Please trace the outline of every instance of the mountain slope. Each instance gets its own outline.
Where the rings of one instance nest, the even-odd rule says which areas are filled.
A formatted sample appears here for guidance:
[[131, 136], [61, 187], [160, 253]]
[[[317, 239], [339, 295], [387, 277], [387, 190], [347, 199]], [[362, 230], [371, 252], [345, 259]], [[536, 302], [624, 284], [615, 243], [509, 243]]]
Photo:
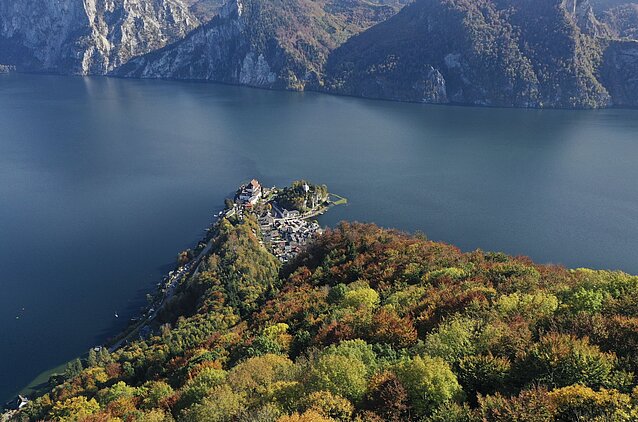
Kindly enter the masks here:
[[431, 102], [448, 102], [505, 106], [562, 107], [594, 107], [610, 105], [610, 97], [596, 76], [604, 47], [596, 36], [585, 34], [577, 24], [577, 19], [589, 31], [606, 29], [594, 18], [590, 8], [578, 11], [575, 17], [562, 0], [477, 0], [418, 0], [394, 17], [344, 44], [331, 55], [327, 69], [328, 86], [331, 92], [372, 97]]
[[0, 63], [16, 65], [19, 70], [80, 74], [103, 74], [126, 62], [132, 57], [158, 49], [167, 44], [182, 38], [199, 24], [182, 0], [24, 0], [18, 1], [0, 0]]
[[318, 86], [325, 60], [330, 51], [353, 35], [394, 14], [398, 8], [397, 4], [383, 5], [361, 0], [335, 1], [289, 0], [236, 0], [227, 4], [219, 15], [210, 22], [192, 33], [185, 39], [162, 50], [131, 61], [113, 73], [120, 76], [170, 78], [206, 80], [272, 88], [301, 89]]

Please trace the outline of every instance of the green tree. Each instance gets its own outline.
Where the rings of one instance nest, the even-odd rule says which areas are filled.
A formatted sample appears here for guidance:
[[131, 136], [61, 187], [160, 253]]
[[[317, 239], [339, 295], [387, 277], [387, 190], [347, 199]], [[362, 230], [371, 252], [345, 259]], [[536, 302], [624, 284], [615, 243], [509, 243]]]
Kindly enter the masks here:
[[557, 409], [555, 420], [559, 422], [582, 421], [589, 421], [604, 422], [608, 421], [619, 422], [624, 422], [635, 421], [636, 414], [629, 396], [614, 390], [601, 389], [600, 391], [595, 391], [587, 387], [579, 385], [573, 385], [555, 390], [549, 393], [550, 397]]
[[591, 314], [599, 312], [602, 308], [605, 300], [605, 296], [604, 292], [598, 290], [586, 289], [581, 287], [567, 297], [566, 302], [572, 312], [576, 313], [583, 312]]
[[363, 362], [358, 358], [345, 356], [336, 354], [323, 354], [315, 361], [309, 369], [309, 386], [312, 391], [328, 391], [332, 393], [346, 398], [354, 402], [358, 402], [363, 396], [366, 390], [367, 382], [367, 369]]
[[172, 396], [174, 392], [172, 387], [164, 381], [149, 381], [142, 385], [140, 389], [142, 398], [141, 407], [147, 409], [157, 408], [162, 406], [162, 402]]
[[125, 382], [121, 381], [117, 383], [106, 389], [101, 390], [98, 394], [99, 400], [101, 404], [105, 405], [113, 401], [117, 400], [121, 398], [130, 398], [135, 396], [137, 392], [137, 389], [128, 385]]
[[244, 395], [233, 391], [230, 386], [224, 384], [213, 388], [202, 402], [195, 404], [182, 413], [181, 417], [177, 420], [185, 422], [228, 422], [236, 419], [244, 409], [245, 403], [245, 399]]
[[439, 358], [434, 358], [427, 356], [417, 356], [411, 359], [403, 360], [394, 367], [394, 371], [401, 382], [407, 389], [411, 404], [417, 415], [423, 416], [432, 412], [439, 406], [446, 402], [459, 398], [462, 392], [461, 386], [459, 384], [456, 377], [446, 362]]
[[78, 375], [82, 372], [83, 368], [82, 361], [78, 358], [68, 363], [65, 370], [65, 378], [69, 379], [74, 377]]
[[573, 384], [581, 384], [595, 388], [605, 384], [610, 376], [615, 365], [615, 356], [601, 352], [597, 346], [590, 345], [587, 339], [580, 339], [572, 335], [551, 333], [542, 337], [540, 341], [533, 346], [520, 366], [518, 371], [523, 379], [539, 381], [553, 388], [567, 386]]
[[87, 362], [87, 367], [93, 367], [98, 365], [98, 359], [97, 354], [93, 348], [91, 348], [88, 353]]
[[424, 352], [428, 355], [441, 358], [451, 364], [456, 364], [461, 358], [476, 353], [476, 332], [477, 322], [471, 319], [460, 317], [455, 317], [444, 322], [425, 338]]
[[376, 370], [377, 365], [376, 356], [371, 345], [367, 344], [364, 340], [358, 339], [354, 340], [346, 340], [341, 342], [337, 345], [332, 345], [326, 349], [324, 353], [338, 355], [358, 359], [366, 366], [369, 375]]
[[344, 296], [342, 303], [342, 306], [356, 308], [374, 309], [379, 306], [380, 300], [379, 294], [375, 290], [368, 287], [363, 287], [347, 291]]
[[505, 386], [510, 374], [511, 365], [508, 359], [500, 357], [496, 357], [491, 355], [468, 356], [460, 360], [458, 367], [458, 372], [459, 380], [465, 391], [471, 398], [475, 398], [477, 394], [492, 394]]
[[313, 410], [325, 417], [338, 421], [346, 422], [351, 420], [352, 415], [354, 411], [354, 406], [349, 401], [342, 397], [334, 395], [328, 391], [317, 391], [306, 397], [305, 402], [306, 409]]
[[96, 400], [92, 398], [90, 400], [83, 396], [75, 396], [67, 399], [61, 402], [56, 402], [52, 408], [51, 415], [55, 421], [78, 421], [90, 415], [99, 411], [100, 409], [99, 405]]
[[204, 369], [186, 384], [182, 390], [182, 393], [179, 400], [174, 407], [178, 410], [185, 409], [196, 403], [200, 402], [203, 398], [207, 396], [210, 390], [217, 386], [221, 385], [224, 381], [226, 376], [226, 372], [220, 369], [210, 368], [208, 367]]

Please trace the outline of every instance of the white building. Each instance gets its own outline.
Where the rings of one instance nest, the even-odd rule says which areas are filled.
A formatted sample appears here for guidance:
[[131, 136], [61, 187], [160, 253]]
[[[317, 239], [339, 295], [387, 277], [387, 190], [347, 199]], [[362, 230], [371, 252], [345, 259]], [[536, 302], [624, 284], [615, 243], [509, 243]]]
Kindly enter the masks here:
[[253, 205], [257, 203], [262, 196], [262, 188], [260, 184], [256, 179], [252, 179], [250, 183], [242, 187], [238, 198], [241, 202], [248, 203]]

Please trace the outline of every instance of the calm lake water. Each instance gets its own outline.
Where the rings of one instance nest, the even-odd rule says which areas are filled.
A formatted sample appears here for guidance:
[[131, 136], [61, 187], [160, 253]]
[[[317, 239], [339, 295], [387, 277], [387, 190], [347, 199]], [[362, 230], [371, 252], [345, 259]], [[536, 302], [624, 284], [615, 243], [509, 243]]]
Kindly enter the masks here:
[[321, 222], [330, 226], [343, 219], [367, 221], [411, 231], [421, 230], [433, 239], [454, 243], [465, 250], [480, 248], [530, 256], [537, 261], [638, 272], [638, 110], [550, 111], [426, 106], [297, 93], [273, 92], [209, 84], [25, 75], [0, 75], [0, 399], [7, 399], [41, 372], [79, 355], [121, 329], [139, 308], [179, 251], [193, 244], [238, 184], [255, 176], [268, 185], [284, 185], [299, 177], [328, 185], [332, 191], [348, 197], [350, 205], [333, 209]]

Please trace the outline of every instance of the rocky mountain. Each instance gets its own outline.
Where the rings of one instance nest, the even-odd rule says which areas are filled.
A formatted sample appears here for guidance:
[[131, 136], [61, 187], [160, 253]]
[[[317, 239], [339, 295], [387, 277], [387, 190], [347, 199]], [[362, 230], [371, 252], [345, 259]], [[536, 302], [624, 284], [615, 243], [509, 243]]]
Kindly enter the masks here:
[[133, 60], [115, 71], [116, 75], [131, 77], [149, 77], [208, 80], [261, 87], [301, 90], [307, 88], [318, 89], [321, 85], [323, 66], [331, 51], [352, 36], [395, 14], [399, 7], [399, 3], [379, 4], [361, 0], [231, 0], [213, 20], [190, 34], [183, 40], [164, 49]]
[[404, 7], [408, 0], [227, 0], [163, 0], [0, 0], [0, 63], [17, 66], [18, 71], [40, 71], [73, 74], [105, 74], [127, 77], [203, 80], [275, 89], [308, 90], [391, 100], [497, 106], [589, 108], [612, 106], [638, 106], [635, 90], [635, 42], [638, 38], [638, 4], [606, 0], [417, 0]]
[[0, 0], [0, 63], [16, 65], [19, 70], [82, 74], [104, 74], [126, 62], [132, 57], [150, 52], [182, 38], [199, 24], [198, 20], [189, 10], [188, 6], [178, 0]]
[[[576, 4], [562, 0], [418, 0], [393, 18], [350, 40], [333, 53], [327, 65], [327, 88], [332, 92], [378, 98], [428, 102], [533, 107], [599, 107], [617, 104], [638, 104], [638, 97], [618, 93], [618, 89], [630, 84], [631, 72], [626, 54], [632, 55], [633, 44], [610, 42], [613, 35], [609, 27], [598, 20], [588, 2]], [[605, 59], [614, 60], [614, 64], [604, 63]], [[607, 69], [604, 79], [601, 74], [603, 68]]]

